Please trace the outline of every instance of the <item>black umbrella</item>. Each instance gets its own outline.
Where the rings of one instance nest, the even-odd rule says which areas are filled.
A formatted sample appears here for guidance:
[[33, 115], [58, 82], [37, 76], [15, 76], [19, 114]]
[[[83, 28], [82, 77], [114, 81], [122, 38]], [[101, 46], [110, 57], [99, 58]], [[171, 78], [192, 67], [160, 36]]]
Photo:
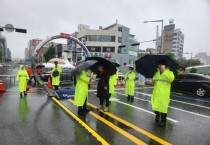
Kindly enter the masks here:
[[46, 66], [42, 64], [38, 64], [37, 63], [36, 68], [44, 68]]
[[87, 60], [86, 61], [90, 60], [94, 60], [98, 61], [98, 62], [91, 66], [90, 69], [92, 72], [97, 73], [98, 73], [98, 65], [101, 64], [103, 65], [105, 70], [108, 74], [109, 75], [113, 75], [115, 74], [117, 70], [113, 63], [106, 59], [99, 57], [89, 57], [85, 59]]
[[137, 72], [142, 74], [143, 75], [147, 78], [152, 78], [157, 70], [158, 65], [158, 61], [162, 59], [165, 59], [167, 62], [167, 66], [170, 70], [174, 72], [175, 76], [177, 72], [177, 68], [179, 65], [167, 55], [161, 55], [149, 54], [147, 55], [146, 55], [135, 62], [136, 66], [136, 70]]
[[94, 60], [88, 60], [90, 61], [85, 61], [80, 63], [77, 67], [73, 69], [70, 73], [71, 76], [74, 76], [80, 73], [81, 71], [82, 73], [82, 70], [86, 69], [95, 64], [96, 63], [98, 62]]
[[112, 61], [113, 65], [116, 67], [120, 67], [121, 65], [119, 63], [115, 62]]

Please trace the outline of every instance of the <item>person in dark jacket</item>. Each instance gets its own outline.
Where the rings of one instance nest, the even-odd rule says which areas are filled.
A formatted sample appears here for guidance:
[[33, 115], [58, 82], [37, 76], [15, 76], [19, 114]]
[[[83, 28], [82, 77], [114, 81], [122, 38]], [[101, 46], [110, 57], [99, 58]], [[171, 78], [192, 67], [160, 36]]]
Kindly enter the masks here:
[[[97, 97], [99, 98], [100, 104], [99, 103], [100, 107], [99, 105], [98, 110], [102, 109], [104, 109], [104, 111], [108, 111], [109, 109], [109, 76], [101, 63], [100, 65], [99, 63], [98, 68], [98, 73], [96, 77], [97, 79], [98, 77], [99, 81], [97, 87]], [[106, 106], [107, 107], [103, 108], [104, 100], [106, 101]]]

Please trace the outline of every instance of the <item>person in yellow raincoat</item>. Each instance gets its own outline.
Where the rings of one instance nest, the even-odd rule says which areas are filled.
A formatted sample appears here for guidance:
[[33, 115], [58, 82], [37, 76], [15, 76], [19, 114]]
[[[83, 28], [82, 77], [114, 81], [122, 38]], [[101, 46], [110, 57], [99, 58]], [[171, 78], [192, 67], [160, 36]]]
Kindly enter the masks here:
[[[159, 123], [159, 127], [165, 127], [166, 125], [166, 121], [170, 99], [170, 94], [171, 84], [174, 79], [174, 75], [172, 71], [170, 71], [167, 67], [167, 61], [164, 59], [158, 61], [158, 69], [154, 76], [153, 75], [153, 80], [154, 88], [151, 99], [152, 104], [152, 108], [156, 115], [155, 122]], [[160, 120], [161, 117], [161, 122]]]
[[87, 70], [83, 70], [82, 72], [77, 75], [76, 76], [76, 82], [77, 80], [75, 90], [74, 102], [74, 105], [78, 106], [78, 114], [82, 115], [87, 112], [89, 111], [86, 106], [88, 94], [88, 86], [90, 79], [87, 75]]
[[25, 97], [27, 95], [26, 91], [27, 85], [27, 80], [29, 79], [28, 74], [24, 66], [22, 65], [21, 64], [17, 74], [17, 77], [18, 85], [21, 98], [23, 93]]
[[110, 75], [109, 82], [109, 94], [111, 98], [111, 94], [112, 96], [115, 92], [114, 88], [116, 84], [117, 85], [118, 74], [118, 70], [116, 73], [117, 74], [115, 74], [111, 76]]
[[58, 88], [60, 84], [60, 75], [62, 71], [62, 69], [59, 65], [58, 67], [58, 62], [56, 61], [54, 62], [55, 66], [52, 71], [52, 85], [53, 85], [55, 90], [58, 90]]
[[128, 95], [127, 100], [130, 101], [130, 100], [133, 101], [134, 99], [134, 90], [135, 86], [136, 72], [135, 74], [133, 65], [131, 65], [129, 66], [129, 70], [125, 75], [125, 88], [126, 86], [125, 90], [125, 94]]

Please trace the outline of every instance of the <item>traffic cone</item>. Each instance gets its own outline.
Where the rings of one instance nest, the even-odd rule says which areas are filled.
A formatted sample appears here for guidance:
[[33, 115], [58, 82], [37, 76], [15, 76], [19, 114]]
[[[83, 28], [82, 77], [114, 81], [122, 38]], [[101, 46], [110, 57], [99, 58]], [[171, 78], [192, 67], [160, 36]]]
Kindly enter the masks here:
[[52, 89], [53, 87], [51, 83], [50, 77], [48, 77], [48, 88]]
[[120, 80], [120, 86], [123, 86], [123, 82], [124, 81]]
[[6, 92], [6, 88], [5, 90], [2, 80], [0, 80], [0, 93], [2, 93]]

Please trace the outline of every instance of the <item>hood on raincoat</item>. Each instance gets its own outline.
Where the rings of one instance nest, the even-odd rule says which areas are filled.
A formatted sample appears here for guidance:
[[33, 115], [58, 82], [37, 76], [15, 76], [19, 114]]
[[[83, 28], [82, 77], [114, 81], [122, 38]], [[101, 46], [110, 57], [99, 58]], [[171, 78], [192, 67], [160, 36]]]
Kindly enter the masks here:
[[24, 65], [20, 65], [19, 69], [22, 69], [20, 68], [24, 67]]

